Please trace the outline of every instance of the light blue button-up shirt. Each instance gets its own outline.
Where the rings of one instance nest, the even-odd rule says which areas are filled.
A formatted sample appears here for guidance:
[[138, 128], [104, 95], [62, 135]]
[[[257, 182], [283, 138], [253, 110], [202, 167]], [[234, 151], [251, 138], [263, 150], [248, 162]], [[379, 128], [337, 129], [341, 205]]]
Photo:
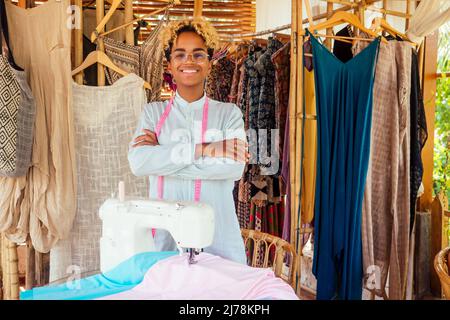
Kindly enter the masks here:
[[[158, 140], [159, 146], [143, 146], [132, 148], [131, 143], [128, 155], [129, 162], [132, 172], [138, 176], [149, 176], [150, 182], [150, 198], [157, 198], [157, 177], [161, 174], [164, 178], [163, 199], [168, 200], [194, 201], [194, 179], [202, 179], [200, 201], [211, 205], [215, 212], [215, 232], [213, 244], [204, 251], [241, 263], [246, 263], [244, 244], [241, 236], [239, 224], [236, 214], [233, 196], [234, 181], [239, 180], [243, 173], [245, 164], [225, 158], [210, 158], [204, 157], [198, 160], [194, 159], [195, 145], [201, 142], [201, 129], [204, 103], [206, 96], [192, 103], [188, 103], [177, 93], [175, 97], [171, 112], [163, 125]], [[235, 138], [239, 138], [246, 142], [246, 134], [241, 110], [235, 104], [219, 102], [208, 98], [209, 104], [207, 132], [205, 136], [205, 142], [211, 142]], [[143, 128], [155, 132], [156, 125], [169, 102], [149, 102], [144, 108], [133, 138], [143, 134]], [[157, 230], [155, 237], [155, 244], [157, 249], [163, 251], [176, 250], [176, 245], [169, 233], [164, 230]]]

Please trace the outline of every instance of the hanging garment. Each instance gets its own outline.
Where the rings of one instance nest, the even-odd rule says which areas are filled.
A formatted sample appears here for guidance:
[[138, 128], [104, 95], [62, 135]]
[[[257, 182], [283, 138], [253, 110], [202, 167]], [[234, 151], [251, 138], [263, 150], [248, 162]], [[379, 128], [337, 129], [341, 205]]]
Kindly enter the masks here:
[[50, 264], [50, 277], [52, 281], [65, 277], [69, 265], [78, 265], [80, 272], [89, 272], [100, 269], [100, 253], [99, 245], [102, 229], [102, 222], [98, 214], [100, 206], [113, 194], [117, 194], [119, 181], [124, 181], [125, 185], [126, 195], [132, 197], [146, 197], [148, 193], [147, 179], [134, 176], [129, 168], [127, 157], [129, 141], [133, 135], [133, 131], [146, 100], [142, 79], [134, 74], [129, 74], [110, 86], [97, 87], [93, 86], [85, 86], [72, 82], [75, 136], [77, 143], [75, 147], [77, 170], [78, 191], [76, 216], [70, 236], [67, 240], [60, 241], [51, 251]]
[[[380, 46], [378, 61], [376, 67], [376, 77], [374, 85], [373, 112], [371, 134], [371, 144], [370, 161], [364, 193], [362, 226], [364, 273], [367, 278], [375, 271], [380, 275], [380, 285], [375, 292], [382, 297], [389, 271], [389, 299], [404, 299], [408, 262], [410, 227], [410, 117], [409, 112], [410, 106], [411, 70], [411, 46], [407, 43], [393, 40]], [[367, 42], [359, 42], [355, 49], [356, 54], [367, 47]]]
[[[303, 157], [302, 180], [301, 207], [301, 222], [305, 224], [312, 223], [314, 216], [314, 208], [316, 184], [317, 146], [317, 125], [316, 120], [310, 119], [306, 119], [304, 133], [305, 137], [304, 142], [304, 152]], [[291, 198], [291, 193], [289, 159], [289, 120], [287, 117], [284, 134], [284, 138], [282, 170], [282, 178], [286, 186], [286, 203], [284, 217], [284, 222], [282, 238], [289, 241], [291, 225], [290, 222], [291, 212], [290, 208]], [[314, 85], [314, 73], [309, 71], [304, 67], [304, 85], [305, 113], [312, 116], [316, 115], [316, 105]]]
[[345, 63], [339, 60], [307, 30], [311, 38], [315, 78], [318, 136], [317, 173], [315, 203], [315, 231], [313, 272], [317, 279], [317, 299], [361, 299], [362, 289], [361, 209], [363, 193], [369, 157], [372, 104], [372, 92], [376, 58], [380, 38], [375, 40], [357, 56]]
[[207, 78], [206, 83], [205, 91], [207, 96], [217, 101], [224, 102], [228, 102], [232, 83], [235, 66], [235, 62], [225, 57], [221, 59], [214, 61], [210, 72]]
[[[121, 69], [129, 73], [134, 73], [140, 76], [151, 85], [151, 90], [147, 89], [147, 102], [160, 101], [161, 90], [163, 79], [163, 64], [164, 52], [161, 41], [159, 39], [159, 34], [166, 22], [165, 16], [155, 27], [144, 42], [139, 46], [134, 46], [120, 42], [108, 37], [104, 37], [105, 52], [115, 65]], [[105, 73], [109, 83], [112, 84], [123, 76], [106, 67]]]
[[[250, 165], [246, 164], [243, 175], [239, 182], [237, 213], [240, 223], [241, 228], [249, 229], [250, 223], [250, 193], [249, 170], [249, 166]], [[245, 61], [247, 60], [247, 56], [243, 56], [240, 62], [239, 73], [239, 80], [238, 84], [236, 101], [239, 108], [240, 108], [243, 115], [244, 126], [245, 130], [248, 130], [248, 93], [249, 85], [248, 80], [249, 80], [245, 65]]]
[[311, 40], [309, 39], [303, 43], [303, 48], [304, 56], [303, 58], [304, 66], [307, 70], [311, 72], [313, 69], [312, 55], [312, 51]]
[[248, 178], [248, 164], [246, 164], [242, 178], [239, 181], [238, 192], [237, 215], [239, 219], [240, 225], [241, 228], [248, 229], [250, 224], [250, 200], [251, 202], [250, 193], [250, 184]]
[[[87, 55], [97, 49], [97, 44], [91, 42], [90, 38], [92, 33], [97, 26], [96, 9], [83, 8], [83, 62]], [[98, 84], [97, 79], [97, 65], [96, 63], [83, 70], [84, 76], [84, 85], [96, 86]], [[105, 27], [105, 31], [107, 31], [124, 24], [124, 11], [116, 10], [111, 17], [107, 22]], [[125, 41], [125, 27], [112, 33], [107, 36], [119, 42]], [[76, 66], [72, 65], [72, 69], [75, 69]]]
[[[347, 62], [353, 58], [352, 48], [352, 44], [347, 42], [341, 41], [340, 41], [336, 39], [334, 42], [333, 50], [333, 54], [339, 59], [343, 62]], [[350, 24], [345, 27], [336, 33], [336, 36], [347, 37], [353, 37], [353, 33], [351, 29], [351, 25]]]
[[261, 166], [261, 173], [267, 175], [274, 175], [278, 176], [280, 167], [279, 164], [280, 160], [279, 151], [279, 139], [280, 133], [279, 131], [272, 137], [272, 129], [277, 129], [275, 120], [277, 116], [276, 112], [275, 93], [275, 66], [271, 59], [274, 54], [284, 46], [279, 40], [273, 39], [269, 39], [267, 48], [256, 61], [254, 66], [260, 80], [260, 86], [259, 99], [257, 109], [257, 117], [256, 124], [258, 131], [258, 151], [259, 153], [258, 162]]
[[178, 250], [168, 252], [146, 252], [138, 254], [124, 261], [112, 269], [104, 273], [97, 274], [81, 279], [75, 278], [72, 273], [61, 279], [54, 284], [49, 284], [48, 286], [38, 287], [20, 293], [20, 300], [86, 300], [93, 299], [115, 294], [129, 290], [142, 282], [147, 271], [157, 262], [172, 256], [178, 254]]
[[285, 44], [285, 45], [272, 55], [271, 59], [275, 69], [275, 126], [279, 131], [280, 138], [279, 141], [279, 152], [282, 162], [283, 160], [283, 156], [284, 136], [287, 118], [289, 113], [290, 79], [290, 49], [291, 51], [290, 43]]
[[240, 71], [240, 81], [238, 87], [237, 105], [241, 110], [243, 114], [245, 130], [247, 131], [249, 128], [248, 106], [249, 100], [249, 83], [248, 64], [247, 62], [250, 57], [251, 56], [247, 56], [243, 61]]
[[142, 282], [131, 290], [101, 298], [103, 300], [168, 300], [177, 299], [198, 300], [202, 299], [215, 300], [246, 300], [269, 299], [299, 300], [292, 288], [281, 279], [276, 277], [271, 269], [265, 268], [254, 268], [223, 259], [205, 252], [197, 256], [197, 263], [191, 265], [187, 264], [188, 255], [173, 256], [158, 262], [149, 269]]
[[0, 48], [2, 51], [0, 57], [0, 176], [13, 177], [25, 176], [31, 164], [31, 154], [34, 128], [35, 108], [34, 99], [32, 95], [31, 90], [27, 83], [26, 74], [21, 68], [16, 65], [9, 48], [9, 39], [4, 0], [0, 1]]
[[416, 202], [419, 188], [422, 182], [423, 168], [421, 153], [428, 136], [427, 127], [422, 92], [420, 86], [420, 81], [418, 61], [417, 53], [413, 50], [412, 54], [411, 77], [411, 89], [410, 102], [411, 106], [410, 111], [410, 128], [411, 138], [410, 142], [411, 146], [410, 171], [410, 208], [411, 212], [410, 221], [410, 227], [414, 226], [414, 220], [416, 209]]
[[255, 66], [256, 61], [257, 61], [263, 52], [262, 50], [260, 51], [254, 51], [249, 53], [248, 57], [244, 63], [245, 68], [245, 72], [248, 78], [248, 89], [246, 93], [247, 95], [246, 99], [248, 99], [247, 107], [248, 117], [248, 128], [256, 130], [258, 129], [258, 112], [260, 95], [261, 83], [261, 78]]
[[241, 75], [241, 68], [244, 61], [245, 57], [241, 57], [243, 58], [239, 58], [235, 64], [230, 91], [228, 98], [230, 103], [237, 103], [239, 94], [239, 87]]
[[68, 0], [50, 0], [40, 6], [30, 9], [20, 8], [9, 1], [5, 2], [10, 36], [10, 47], [16, 62], [29, 74], [29, 83], [35, 99], [36, 108], [35, 129], [32, 154], [32, 166], [25, 177], [12, 179], [0, 177], [0, 184], [5, 192], [0, 192], [1, 229], [7, 232], [12, 241], [23, 242], [29, 232], [34, 249], [40, 252], [48, 252], [57, 241], [69, 235], [75, 213], [76, 192], [74, 138], [71, 99], [71, 85], [70, 40], [71, 30], [67, 26], [67, 16]]
[[0, 175], [11, 177], [18, 177], [26, 175], [31, 164], [31, 154], [33, 143], [33, 139], [35, 116], [35, 102], [30, 88], [27, 82], [27, 76], [25, 71], [17, 70], [11, 67], [5, 58], [0, 57], [0, 115], [0, 155]]
[[[304, 146], [303, 156], [302, 179], [301, 210], [301, 219], [302, 223], [311, 223], [314, 217], [314, 211], [316, 183], [317, 149], [317, 121], [311, 118], [307, 118], [304, 122], [306, 127], [304, 131], [305, 139], [303, 140]], [[304, 87], [305, 109], [306, 115], [316, 116], [316, 103], [314, 77], [314, 72], [307, 71], [305, 67], [304, 72]]]
[[[201, 200], [212, 206], [215, 212], [215, 231], [213, 244], [204, 251], [235, 261], [246, 264], [244, 247], [234, 206], [232, 192], [235, 180], [240, 180], [245, 164], [222, 158], [214, 159], [205, 156], [202, 160], [194, 161], [195, 144], [200, 142], [203, 107], [206, 96], [197, 101], [190, 103], [186, 102], [177, 92], [170, 115], [165, 122], [158, 139], [159, 145], [155, 146], [144, 146], [133, 148], [131, 142], [128, 157], [132, 172], [139, 176], [150, 176], [150, 198], [157, 198], [158, 192], [158, 176], [164, 176], [164, 199], [169, 200], [192, 201], [194, 197], [194, 187], [195, 179], [202, 179]], [[209, 99], [208, 128], [205, 138], [207, 142], [236, 138], [246, 141], [246, 136], [240, 110], [234, 104], [224, 103]], [[167, 105], [167, 102], [154, 102], [145, 106], [133, 138], [142, 134], [144, 128], [156, 132], [156, 125]], [[158, 250], [176, 250], [175, 243], [169, 233], [163, 230], [156, 230], [155, 245]]]
[[450, 20], [450, 1], [446, 0], [429, 0], [427, 1], [421, 1], [415, 10], [409, 21], [409, 27], [406, 33], [409, 39], [417, 43], [421, 43], [424, 37], [432, 33], [445, 23]]

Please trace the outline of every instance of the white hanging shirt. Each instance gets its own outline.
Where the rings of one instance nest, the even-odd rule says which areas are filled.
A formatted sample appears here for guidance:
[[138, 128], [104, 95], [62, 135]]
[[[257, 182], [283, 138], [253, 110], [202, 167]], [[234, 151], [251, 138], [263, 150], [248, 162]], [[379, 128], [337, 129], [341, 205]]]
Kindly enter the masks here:
[[[128, 156], [131, 171], [138, 176], [149, 176], [150, 182], [150, 198], [157, 199], [157, 182], [158, 176], [164, 176], [163, 194], [165, 200], [194, 201], [194, 185], [195, 179], [202, 179], [200, 201], [211, 205], [215, 212], [215, 231], [213, 244], [204, 251], [241, 263], [246, 264], [245, 250], [235, 209], [233, 195], [234, 181], [239, 180], [242, 176], [245, 164], [225, 158], [213, 158], [205, 157], [195, 160], [195, 145], [201, 142], [201, 128], [205, 95], [195, 102], [189, 103], [176, 93], [171, 112], [162, 127], [158, 139], [159, 145], [133, 147], [131, 141]], [[212, 142], [235, 138], [246, 141], [246, 134], [241, 110], [234, 104], [219, 102], [208, 98], [209, 103], [207, 131], [205, 137], [205, 142]], [[133, 138], [144, 134], [143, 128], [155, 132], [157, 124], [169, 102], [152, 102], [145, 105]], [[155, 236], [155, 243], [157, 250], [165, 251], [176, 250], [175, 242], [166, 230], [157, 230]]]

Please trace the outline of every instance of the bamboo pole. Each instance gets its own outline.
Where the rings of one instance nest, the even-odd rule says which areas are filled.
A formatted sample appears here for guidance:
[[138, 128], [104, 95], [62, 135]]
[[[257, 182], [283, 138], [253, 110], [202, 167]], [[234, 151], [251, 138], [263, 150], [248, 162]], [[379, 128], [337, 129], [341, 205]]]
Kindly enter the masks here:
[[36, 270], [35, 268], [36, 284], [38, 286], [42, 286], [44, 285], [43, 276], [43, 264], [42, 253], [35, 251], [35, 262]]
[[[299, 43], [298, 44], [297, 23], [297, 0], [292, 0], [291, 27], [291, 55], [290, 78], [289, 112], [289, 156], [290, 160], [289, 164], [290, 184], [290, 196], [291, 200], [290, 205], [290, 243], [295, 246], [295, 215], [296, 217], [295, 204], [296, 196], [295, 189], [295, 173], [296, 151], [296, 143], [295, 139], [296, 135], [296, 107], [297, 99], [296, 95], [297, 69], [297, 58]], [[297, 278], [297, 272], [293, 275], [295, 280], [295, 287], [298, 287]]]
[[[73, 4], [79, 8], [80, 15], [79, 18], [79, 25], [76, 26], [74, 30], [74, 63], [76, 67], [80, 65], [83, 61], [83, 11], [82, 0], [73, 0]], [[75, 76], [75, 81], [79, 84], [83, 84], [83, 72], [81, 72]]]
[[0, 232], [0, 300], [3, 300], [4, 298], [3, 291], [4, 293], [4, 287], [3, 283], [4, 279], [4, 274], [3, 276], [4, 268], [3, 259], [4, 259], [2, 235]]
[[[410, 0], [407, 0], [406, 5], [406, 13], [409, 17], [411, 8], [410, 5], [411, 5]], [[408, 17], [406, 17], [405, 20], [405, 30], [408, 30], [409, 26], [409, 22], [410, 18]]]
[[[301, 173], [301, 158], [303, 126], [303, 120], [296, 116], [296, 134], [295, 138], [296, 144], [295, 173], [295, 221], [295, 242], [299, 266], [302, 253], [302, 242], [300, 237], [301, 219], [299, 219], [298, 211], [300, 207], [300, 201], [299, 197], [302, 180], [300, 179]], [[303, 26], [301, 22], [302, 16], [302, 4], [301, 3], [296, 7], [297, 15], [296, 31], [298, 35], [298, 45], [296, 59], [297, 57], [297, 64], [296, 99], [297, 113], [303, 112], [303, 56], [302, 57], [303, 49]], [[297, 293], [300, 297], [301, 291], [301, 268], [298, 268], [298, 274]]]
[[11, 241], [7, 240], [8, 256], [8, 270], [9, 276], [8, 274], [10, 289], [10, 299], [15, 300], [19, 300], [19, 286], [18, 267], [18, 263], [17, 244]]
[[[387, 8], [387, 0], [383, 0], [382, 5], [382, 7], [384, 10], [382, 14], [382, 17], [385, 21], [387, 16], [385, 9], [386, 10]], [[383, 30], [382, 33], [383, 36], [386, 36], [386, 31]]]
[[[360, 16], [360, 4], [358, 0], [354, 0], [355, 5], [357, 5], [353, 8], [353, 12], [361, 21]], [[360, 31], [358, 30], [360, 29], [356, 28], [354, 30], [354, 35], [359, 36]]]
[[[96, 0], [96, 16], [97, 24], [101, 24], [100, 23], [104, 16], [104, 0]], [[98, 86], [104, 86], [105, 84], [105, 71], [103, 65], [97, 63], [97, 80]], [[97, 50], [104, 52], [104, 44], [102, 39], [98, 37], [97, 42], [98, 46]], [[105, 28], [104, 27], [99, 31], [101, 32], [99, 33], [104, 32]]]
[[[329, 19], [333, 14], [334, 5], [332, 2], [328, 2], [330, 3], [327, 3], [327, 19]], [[331, 51], [331, 42], [332, 44], [331, 38], [327, 38], [324, 42], [325, 46], [327, 46]], [[333, 28], [327, 28], [326, 31], [326, 35], [328, 36], [332, 36], [333, 32]]]
[[[301, 164], [302, 137], [304, 132], [303, 119], [296, 117], [296, 131], [297, 138], [296, 143], [297, 157], [295, 163], [296, 168], [295, 172], [296, 184], [296, 197], [297, 202], [295, 215], [296, 219], [296, 228], [297, 252], [298, 266], [297, 271], [298, 275], [297, 292], [299, 297], [301, 294], [301, 261], [303, 244], [302, 243], [301, 231], [302, 225], [301, 216], [299, 216], [298, 211], [300, 207], [300, 190], [302, 182], [300, 178], [302, 169]], [[303, 85], [304, 87], [303, 78], [303, 42], [304, 36], [303, 25], [301, 22], [303, 15], [303, 8], [300, 4], [297, 8], [297, 17], [298, 21], [296, 30], [298, 35], [299, 44], [297, 52], [297, 113], [303, 112]]]
[[423, 99], [425, 107], [425, 111], [427, 124], [427, 129], [429, 133], [428, 138], [422, 152], [422, 158], [424, 166], [423, 180], [424, 192], [420, 200], [420, 206], [422, 210], [429, 209], [433, 200], [433, 174], [434, 162], [433, 158], [434, 152], [434, 140], [435, 114], [436, 101], [435, 103], [436, 85], [438, 39], [438, 31], [436, 31], [425, 38], [424, 45], [420, 46], [422, 50], [420, 58], [422, 62], [421, 67], [423, 76], [422, 83]]
[[26, 263], [26, 267], [25, 286], [25, 290], [29, 290], [33, 288], [35, 284], [35, 251], [33, 247], [30, 239], [28, 239], [27, 242], [27, 252], [26, 256], [27, 256]]
[[372, 6], [367, 6], [366, 9], [367, 10], [379, 12], [384, 14], [382, 15], [389, 15], [396, 16], [404, 18], [410, 18], [411, 16], [411, 14], [404, 13], [397, 11], [385, 9], [379, 8]]
[[359, 17], [361, 22], [364, 27], [365, 24], [365, 11], [366, 1], [364, 0], [360, 0], [358, 10], [359, 8]]
[[2, 241], [1, 242], [2, 257], [3, 285], [3, 299], [5, 300], [9, 300], [10, 298], [10, 293], [11, 291], [9, 273], [9, 266], [8, 262], [9, 258], [9, 253], [7, 247], [7, 240], [4, 234], [1, 234]]
[[194, 17], [201, 17], [203, 12], [203, 0], [195, 0], [194, 3]]
[[156, 10], [139, 18], [137, 18], [128, 22], [126, 22], [123, 26], [119, 26], [109, 30], [100, 34], [101, 36], [105, 36], [118, 30], [119, 30], [128, 25], [132, 25], [135, 21], [136, 22], [143, 20], [146, 20], [148, 17], [156, 15], [156, 14], [166, 10], [166, 8], [170, 7], [170, 4], [169, 6], [159, 9]]
[[[125, 0], [124, 21], [125, 23], [129, 22], [133, 20], [133, 5], [132, 0]], [[134, 45], [134, 38], [133, 25], [131, 24], [125, 28], [125, 35], [126, 43], [130, 45]]]
[[305, 8], [307, 13], [307, 17], [309, 24], [310, 29], [314, 24], [313, 23], [312, 9], [311, 11], [311, 9], [310, 0], [304, 0]]
[[349, 6], [353, 8], [353, 7], [357, 7], [357, 4], [354, 3], [350, 1], [340, 0], [323, 0], [321, 1], [326, 1], [327, 3], [327, 7], [329, 3], [330, 4], [331, 4], [335, 3], [343, 5], [345, 5]]

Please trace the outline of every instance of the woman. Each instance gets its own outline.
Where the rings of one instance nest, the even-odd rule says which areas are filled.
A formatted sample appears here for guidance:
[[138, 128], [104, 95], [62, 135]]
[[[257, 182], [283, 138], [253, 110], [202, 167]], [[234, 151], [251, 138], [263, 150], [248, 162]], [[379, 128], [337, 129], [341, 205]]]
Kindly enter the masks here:
[[[207, 76], [211, 69], [211, 57], [219, 42], [218, 34], [211, 25], [202, 19], [174, 21], [162, 33], [162, 40], [170, 72], [177, 87], [176, 93], [169, 102], [153, 102], [145, 106], [130, 147], [128, 158], [132, 172], [138, 176], [150, 176], [150, 197], [171, 200], [199, 201], [207, 203], [213, 207], [215, 212], [215, 232], [213, 244], [204, 251], [241, 263], [246, 264], [245, 250], [236, 214], [232, 192], [235, 181], [241, 178], [245, 164], [249, 157], [242, 114], [239, 108], [234, 104], [218, 102], [206, 97], [204, 89]], [[156, 230], [155, 243], [157, 250], [176, 250], [176, 245], [169, 233], [164, 230]]]

